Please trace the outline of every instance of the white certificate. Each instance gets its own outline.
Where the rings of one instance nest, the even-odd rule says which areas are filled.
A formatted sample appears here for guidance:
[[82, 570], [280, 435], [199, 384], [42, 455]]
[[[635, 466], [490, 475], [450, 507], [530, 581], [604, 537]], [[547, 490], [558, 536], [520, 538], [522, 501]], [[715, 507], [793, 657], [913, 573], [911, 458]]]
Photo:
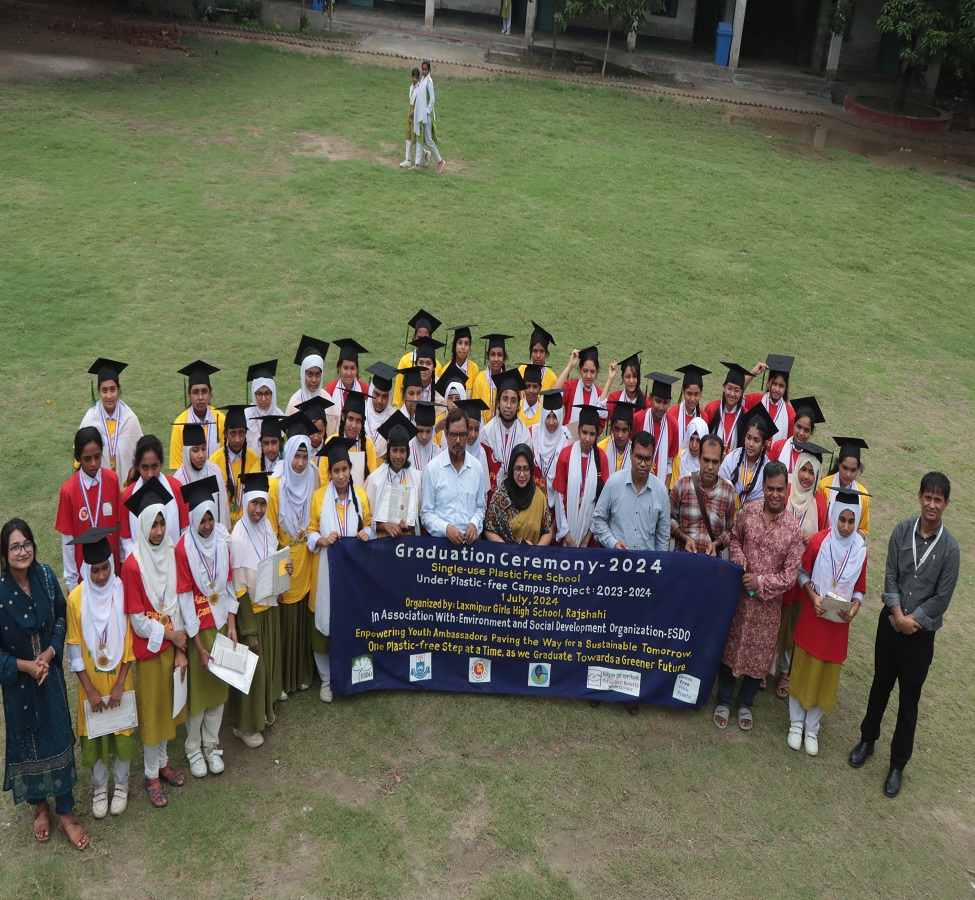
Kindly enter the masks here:
[[829, 621], [839, 623], [845, 621], [838, 616], [840, 612], [846, 613], [852, 610], [854, 603], [851, 601], [847, 601], [832, 591], [828, 591], [822, 598], [822, 608], [824, 612], [823, 618]]
[[[92, 739], [137, 727], [138, 723], [135, 695], [134, 691], [125, 691], [122, 696], [120, 704], [117, 708], [106, 708], [93, 714], [89, 700], [84, 700], [84, 708], [88, 738]], [[107, 703], [110, 697], [101, 698]]]
[[286, 547], [274, 553], [258, 563], [256, 578], [256, 596], [254, 602], [263, 606], [277, 606], [277, 596], [288, 591], [290, 587], [290, 576], [285, 569], [285, 565], [290, 559], [290, 548]]
[[378, 512], [374, 515], [377, 521], [398, 524], [404, 520], [409, 528], [415, 527], [417, 518], [417, 492], [415, 486], [407, 484], [391, 484], [385, 493]]
[[186, 705], [187, 697], [188, 666], [185, 672], [185, 677], [181, 679], [181, 671], [177, 666], [173, 672], [173, 683], [174, 687], [173, 696], [173, 710], [172, 717], [175, 719]]
[[223, 635], [218, 634], [214, 642], [209, 668], [211, 673], [242, 693], [248, 694], [259, 657], [239, 642], [235, 650], [233, 643]]

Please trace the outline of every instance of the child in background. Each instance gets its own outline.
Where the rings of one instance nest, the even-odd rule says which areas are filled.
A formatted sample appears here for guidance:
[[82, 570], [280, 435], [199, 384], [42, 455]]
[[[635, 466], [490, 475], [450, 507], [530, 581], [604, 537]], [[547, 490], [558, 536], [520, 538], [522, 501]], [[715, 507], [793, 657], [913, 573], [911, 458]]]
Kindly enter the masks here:
[[[414, 132], [413, 119], [415, 107], [415, 100], [421, 75], [419, 68], [415, 66], [411, 72], [411, 85], [409, 89], [409, 110], [406, 124], [405, 141], [405, 158], [400, 164], [400, 168], [410, 168], [413, 164], [413, 158], [415, 154], [416, 142], [416, 136]], [[424, 151], [423, 166], [429, 166], [430, 152]]]

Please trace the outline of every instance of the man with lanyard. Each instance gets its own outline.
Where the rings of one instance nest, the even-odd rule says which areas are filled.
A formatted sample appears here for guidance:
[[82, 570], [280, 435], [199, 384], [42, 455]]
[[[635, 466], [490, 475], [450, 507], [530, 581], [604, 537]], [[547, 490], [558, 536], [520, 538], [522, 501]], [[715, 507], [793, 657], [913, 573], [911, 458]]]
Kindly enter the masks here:
[[901, 787], [903, 770], [912, 756], [921, 690], [933, 658], [935, 634], [940, 629], [958, 579], [960, 554], [957, 542], [941, 521], [950, 499], [950, 480], [941, 472], [930, 472], [922, 478], [919, 492], [920, 516], [901, 521], [894, 529], [889, 540], [882, 608], [875, 640], [874, 675], [865, 716], [861, 724], [861, 740], [849, 754], [849, 764], [859, 769], [874, 752], [874, 745], [880, 736], [880, 727], [895, 681], [900, 685], [897, 720], [891, 745], [890, 764], [883, 791], [888, 798], [896, 797]]
[[677, 451], [686, 448], [688, 444], [690, 423], [696, 417], [703, 417], [700, 405], [700, 400], [703, 390], [703, 377], [711, 372], [692, 363], [675, 369], [684, 375], [682, 385], [681, 402], [668, 410], [667, 416], [670, 430], [676, 434]]
[[652, 472], [666, 486], [671, 469], [671, 462], [678, 452], [676, 428], [671, 428], [668, 407], [672, 398], [672, 386], [679, 378], [652, 371], [646, 377], [651, 383], [649, 407], [635, 413], [633, 425], [636, 430], [647, 430], [653, 435], [655, 444]]
[[722, 441], [717, 435], [708, 434], [700, 442], [700, 472], [680, 477], [670, 492], [671, 526], [676, 550], [718, 556], [729, 546], [735, 518], [735, 502], [734, 491], [730, 483], [718, 476], [723, 454]]

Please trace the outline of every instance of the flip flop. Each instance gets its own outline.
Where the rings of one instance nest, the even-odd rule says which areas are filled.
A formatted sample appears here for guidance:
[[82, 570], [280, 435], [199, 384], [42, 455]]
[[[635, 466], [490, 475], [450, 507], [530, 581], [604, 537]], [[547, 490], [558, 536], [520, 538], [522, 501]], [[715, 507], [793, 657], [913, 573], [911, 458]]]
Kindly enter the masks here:
[[753, 726], [753, 719], [750, 709], [744, 707], [739, 708], [737, 716], [739, 728], [744, 731], [750, 731]]
[[[50, 841], [50, 825], [49, 804], [45, 800], [42, 804], [38, 804], [33, 826], [33, 833], [35, 840], [39, 843], [44, 843]], [[40, 820], [46, 820], [46, 825], [39, 827]]]
[[784, 674], [780, 676], [776, 690], [776, 696], [780, 699], [787, 699], [789, 692], [789, 675]]
[[[90, 838], [81, 825], [77, 822], [65, 823], [63, 820], [59, 822], [58, 828], [69, 840], [74, 848], [79, 851], [83, 851], [89, 844]], [[72, 835], [77, 835], [78, 831], [82, 835], [76, 838]], [[73, 833], [69, 833], [69, 829], [74, 829]]]
[[729, 706], [723, 705], [718, 705], [714, 712], [713, 719], [714, 723], [719, 729], [723, 730], [727, 728], [730, 712]]
[[185, 775], [168, 764], [163, 769], [159, 770], [159, 778], [165, 780], [170, 786], [179, 787], [185, 785]]

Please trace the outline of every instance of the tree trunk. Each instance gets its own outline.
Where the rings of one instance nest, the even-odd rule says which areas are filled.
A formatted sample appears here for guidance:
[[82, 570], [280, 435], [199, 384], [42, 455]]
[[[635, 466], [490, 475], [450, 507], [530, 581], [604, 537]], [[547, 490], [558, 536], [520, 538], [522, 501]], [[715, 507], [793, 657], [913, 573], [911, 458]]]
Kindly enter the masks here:
[[557, 36], [558, 26], [557, 16], [558, 10], [558, 0], [554, 0], [553, 5], [553, 41], [551, 61], [553, 68], [556, 62]]
[[902, 61], [899, 69], [897, 78], [895, 82], [892, 100], [895, 111], [903, 111], [906, 101], [906, 95], [915, 71], [915, 67], [906, 61]]
[[610, 46], [612, 22], [612, 11], [608, 11], [608, 16], [607, 38], [605, 48], [601, 76], [605, 79], [608, 55], [608, 51]]

